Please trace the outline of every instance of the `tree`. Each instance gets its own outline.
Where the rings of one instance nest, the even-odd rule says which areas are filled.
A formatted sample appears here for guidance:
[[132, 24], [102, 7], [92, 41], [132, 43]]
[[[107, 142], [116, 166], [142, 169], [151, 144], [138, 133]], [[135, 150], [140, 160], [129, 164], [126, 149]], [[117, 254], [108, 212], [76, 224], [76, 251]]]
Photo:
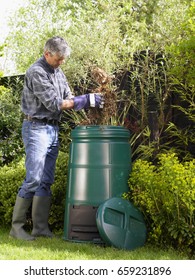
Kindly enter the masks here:
[[142, 50], [148, 47], [154, 50], [161, 49], [166, 45], [177, 40], [179, 32], [178, 28], [183, 20], [189, 1], [165, 0], [150, 1], [142, 0], [138, 1], [132, 0], [125, 0], [121, 1], [117, 0], [87, 0], [83, 1], [71, 0], [64, 1], [48, 0], [29, 0], [28, 6], [24, 8], [20, 8], [13, 18], [10, 23], [12, 30], [7, 40], [8, 48], [12, 51], [13, 57], [16, 62], [18, 72], [23, 73], [29, 66], [42, 53], [44, 41], [53, 35], [60, 35], [65, 37], [71, 46], [72, 52], [71, 63], [67, 63], [66, 68], [66, 72], [72, 81], [77, 81], [81, 78], [85, 77], [88, 66], [95, 63], [109, 72], [113, 72], [116, 68], [123, 67], [130, 64], [134, 52]]
[[[0, 45], [0, 59], [2, 57], [4, 53], [4, 49], [5, 45], [3, 44], [4, 45]], [[3, 76], [3, 72], [0, 68], [0, 77]]]

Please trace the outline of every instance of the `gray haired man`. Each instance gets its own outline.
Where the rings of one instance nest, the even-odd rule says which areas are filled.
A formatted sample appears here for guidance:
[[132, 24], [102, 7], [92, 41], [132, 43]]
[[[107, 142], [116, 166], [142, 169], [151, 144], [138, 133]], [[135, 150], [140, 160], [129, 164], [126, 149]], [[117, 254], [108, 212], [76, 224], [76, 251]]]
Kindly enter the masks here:
[[[73, 109], [77, 110], [86, 109], [90, 107], [98, 107], [102, 108], [103, 103], [101, 94], [86, 94], [74, 97], [70, 89], [66, 78], [60, 67], [60, 66], [70, 54], [70, 49], [67, 43], [63, 38], [57, 36], [48, 40], [45, 45], [43, 56], [32, 65], [27, 71], [25, 77], [21, 103], [21, 107], [25, 116], [22, 127], [22, 136], [25, 148], [26, 158], [25, 162], [26, 170], [26, 176], [18, 191], [14, 208], [12, 220], [12, 227], [9, 235], [18, 239], [33, 240], [38, 236], [52, 237], [52, 233], [48, 226], [48, 222], [51, 199], [51, 186], [54, 181], [55, 166], [59, 148], [59, 142], [58, 138], [59, 128], [58, 124], [62, 111], [68, 109]], [[32, 213], [33, 229], [31, 235], [26, 232], [23, 227], [26, 221], [26, 215], [32, 203]]]

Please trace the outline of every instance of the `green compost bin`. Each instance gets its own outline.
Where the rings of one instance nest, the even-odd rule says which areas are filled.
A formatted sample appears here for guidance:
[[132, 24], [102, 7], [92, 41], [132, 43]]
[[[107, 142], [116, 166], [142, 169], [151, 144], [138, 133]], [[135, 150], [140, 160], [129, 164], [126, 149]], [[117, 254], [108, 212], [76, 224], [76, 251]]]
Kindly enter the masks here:
[[64, 239], [69, 241], [82, 242], [104, 243], [99, 233], [96, 222], [96, 215], [98, 207], [106, 200], [113, 197], [120, 197], [123, 193], [128, 191], [128, 179], [131, 168], [131, 162], [130, 133], [128, 129], [120, 126], [101, 126], [92, 125], [88, 126], [79, 126], [72, 130], [71, 135], [72, 140], [70, 147], [68, 174], [68, 183], [66, 193], [64, 225]]

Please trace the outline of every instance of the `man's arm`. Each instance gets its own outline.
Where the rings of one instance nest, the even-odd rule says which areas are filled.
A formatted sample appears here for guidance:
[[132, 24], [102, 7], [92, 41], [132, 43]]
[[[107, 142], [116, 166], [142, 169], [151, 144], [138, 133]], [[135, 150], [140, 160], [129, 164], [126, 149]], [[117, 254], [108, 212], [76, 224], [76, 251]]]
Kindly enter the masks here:
[[63, 100], [60, 108], [61, 110], [65, 110], [74, 108], [74, 99], [70, 99], [68, 100]]

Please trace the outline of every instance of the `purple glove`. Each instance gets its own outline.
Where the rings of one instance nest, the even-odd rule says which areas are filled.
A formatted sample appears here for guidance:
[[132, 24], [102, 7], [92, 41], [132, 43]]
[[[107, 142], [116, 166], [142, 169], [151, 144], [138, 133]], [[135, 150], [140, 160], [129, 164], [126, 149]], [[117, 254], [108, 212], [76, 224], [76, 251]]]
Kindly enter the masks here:
[[77, 111], [83, 109], [88, 109], [90, 107], [94, 107], [103, 108], [104, 102], [103, 97], [104, 96], [100, 94], [102, 93], [89, 93], [91, 94], [86, 94], [74, 97], [74, 109]]

